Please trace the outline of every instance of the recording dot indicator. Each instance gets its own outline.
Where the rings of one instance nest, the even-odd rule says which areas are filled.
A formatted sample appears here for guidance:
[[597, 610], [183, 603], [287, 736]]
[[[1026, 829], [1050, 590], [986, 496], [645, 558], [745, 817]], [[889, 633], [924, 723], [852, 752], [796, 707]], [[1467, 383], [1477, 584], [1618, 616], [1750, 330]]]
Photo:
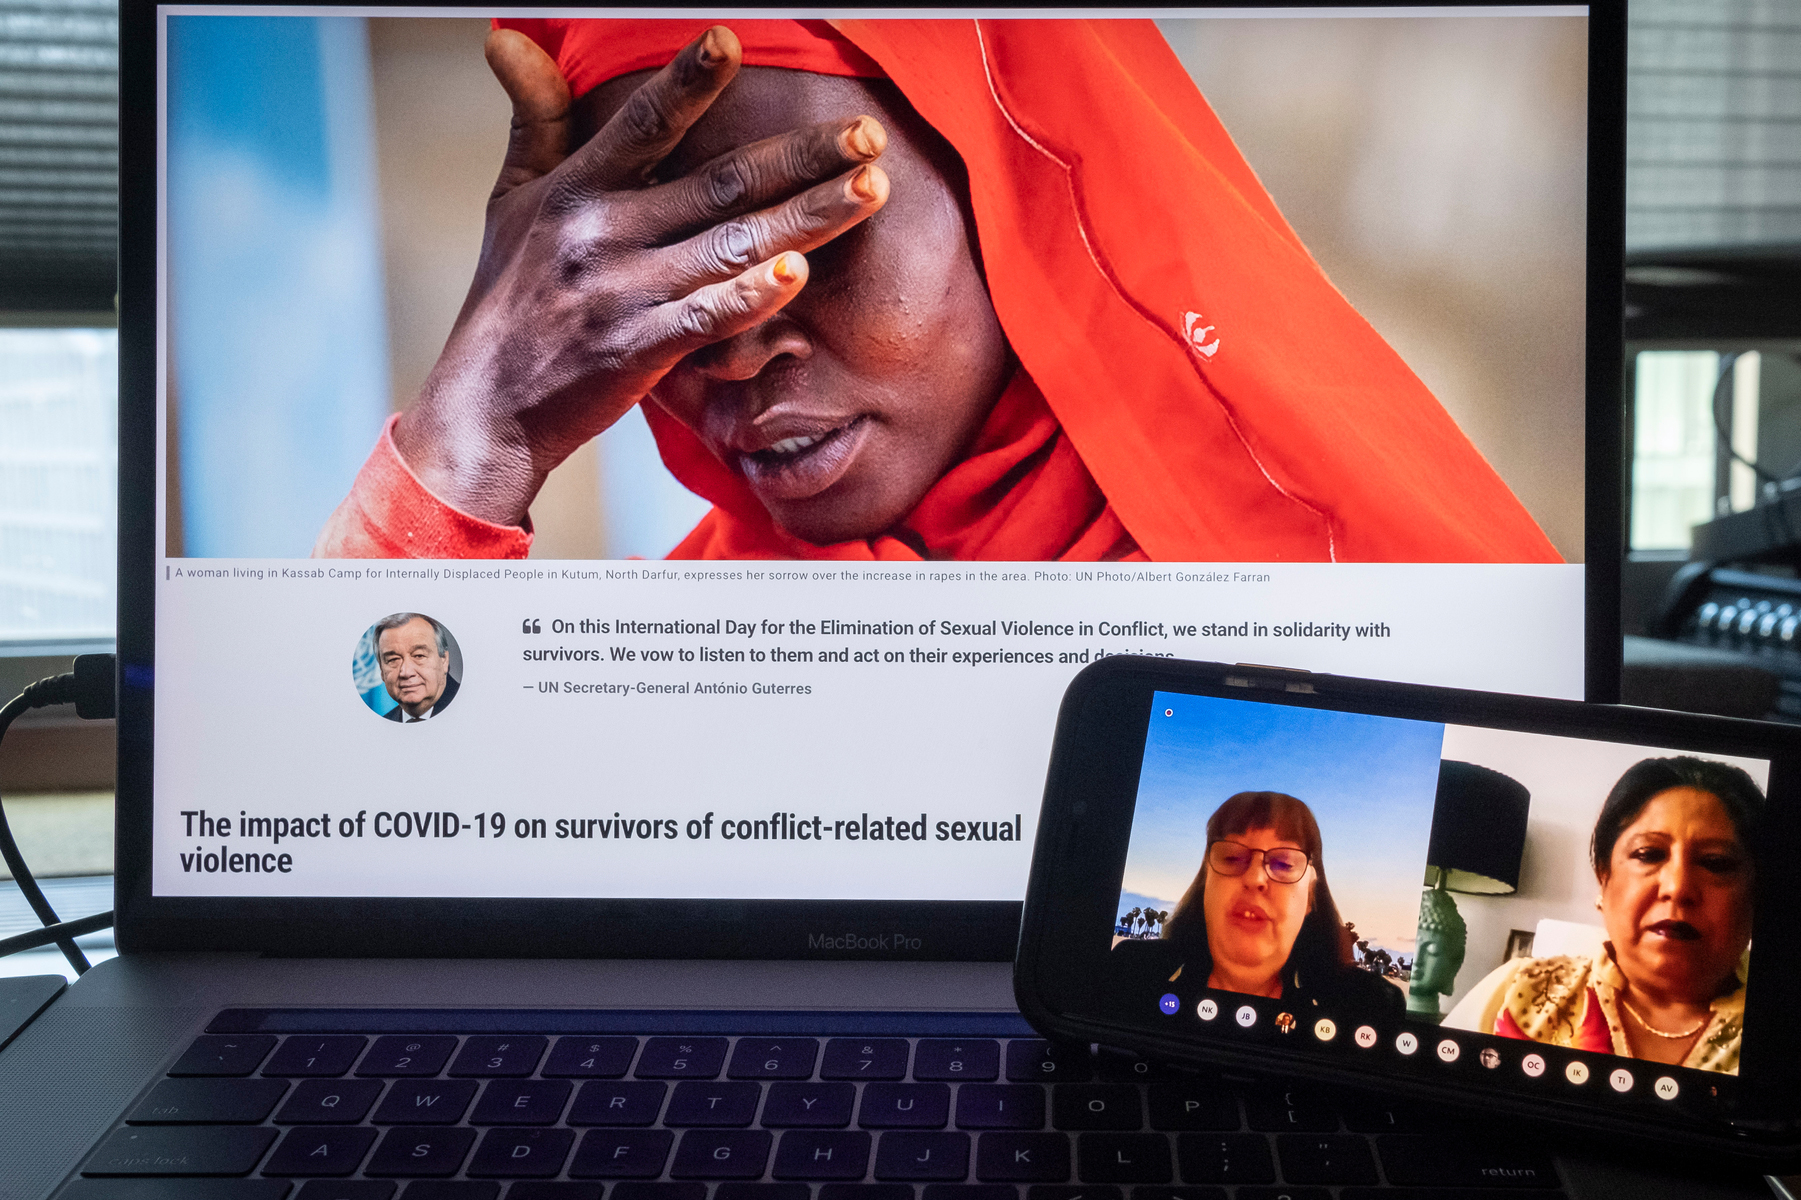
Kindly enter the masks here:
[[1378, 1033], [1372, 1026], [1364, 1025], [1357, 1028], [1353, 1035], [1353, 1039], [1360, 1048], [1369, 1049], [1375, 1046], [1378, 1040]]
[[1623, 1093], [1630, 1091], [1634, 1084], [1634, 1079], [1631, 1073], [1623, 1068], [1617, 1068], [1609, 1074], [1609, 1084], [1616, 1092]]
[[1211, 998], [1204, 998], [1198, 1002], [1196, 1011], [1199, 1018], [1205, 1021], [1212, 1021], [1219, 1015], [1219, 1007], [1216, 1001]]
[[1257, 1021], [1257, 1012], [1253, 1007], [1246, 1005], [1240, 1007], [1236, 1012], [1235, 1017], [1237, 1022], [1241, 1027], [1248, 1028], [1252, 1027]]
[[1590, 1072], [1587, 1064], [1580, 1061], [1572, 1061], [1566, 1067], [1564, 1072], [1567, 1080], [1572, 1084], [1579, 1086], [1584, 1084], [1588, 1081]]
[[1667, 1101], [1672, 1101], [1679, 1095], [1680, 1089], [1676, 1080], [1670, 1076], [1659, 1077], [1654, 1083], [1653, 1090], [1655, 1095], [1660, 1099]]
[[1447, 1064], [1456, 1062], [1460, 1055], [1460, 1046], [1454, 1040], [1444, 1039], [1439, 1042], [1436, 1048], [1437, 1058]]
[[1160, 1011], [1167, 1015], [1173, 1015], [1179, 1011], [1180, 1003], [1179, 999], [1174, 993], [1163, 995], [1159, 1001]]
[[1322, 1042], [1329, 1042], [1333, 1040], [1337, 1032], [1335, 1023], [1329, 1018], [1320, 1018], [1314, 1026], [1314, 1033], [1317, 1039]]
[[1397, 1050], [1404, 1055], [1413, 1055], [1419, 1047], [1419, 1038], [1411, 1032], [1404, 1032], [1397, 1036], [1395, 1044]]
[[1542, 1056], [1535, 1053], [1525, 1055], [1521, 1062], [1522, 1071], [1529, 1077], [1538, 1078], [1546, 1072], [1546, 1062]]
[[1173, 708], [1166, 708], [1164, 711], [1164, 715], [1167, 717], [1173, 717]]

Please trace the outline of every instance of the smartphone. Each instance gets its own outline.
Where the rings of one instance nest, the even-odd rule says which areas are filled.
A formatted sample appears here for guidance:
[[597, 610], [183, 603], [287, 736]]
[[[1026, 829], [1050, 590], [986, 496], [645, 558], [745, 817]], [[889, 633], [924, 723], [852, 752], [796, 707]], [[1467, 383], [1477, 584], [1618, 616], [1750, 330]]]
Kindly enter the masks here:
[[1353, 1086], [1674, 1145], [1706, 1146], [1762, 1163], [1794, 1162], [1801, 1147], [1801, 920], [1796, 919], [1801, 730], [1775, 724], [1364, 680], [1263, 667], [1120, 656], [1091, 665], [1073, 681], [1061, 706], [1025, 902], [1014, 984], [1021, 1012], [1049, 1038], [1122, 1047], [1156, 1059]]

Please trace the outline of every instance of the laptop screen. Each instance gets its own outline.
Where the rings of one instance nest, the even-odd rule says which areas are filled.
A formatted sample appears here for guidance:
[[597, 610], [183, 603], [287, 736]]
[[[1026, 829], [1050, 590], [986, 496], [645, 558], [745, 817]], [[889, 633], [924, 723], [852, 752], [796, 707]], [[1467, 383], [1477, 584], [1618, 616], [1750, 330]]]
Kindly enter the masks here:
[[1590, 345], [1590, 51], [1586, 6], [831, 13], [605, 12], [158, 6], [152, 896], [1016, 902], [1023, 893], [1046, 757], [1062, 688], [1086, 664], [1121, 653], [1258, 662], [1371, 677], [1581, 698], [1591, 531], [1585, 374], [1615, 350]]

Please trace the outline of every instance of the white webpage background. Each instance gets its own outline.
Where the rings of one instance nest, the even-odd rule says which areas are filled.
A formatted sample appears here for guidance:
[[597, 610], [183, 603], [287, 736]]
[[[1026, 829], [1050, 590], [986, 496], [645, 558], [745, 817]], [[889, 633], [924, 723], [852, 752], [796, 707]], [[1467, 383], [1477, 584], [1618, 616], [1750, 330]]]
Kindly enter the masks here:
[[[1016, 900], [1022, 897], [1057, 707], [1080, 662], [965, 665], [950, 660], [959, 651], [1022, 651], [1074, 656], [1141, 652], [1572, 698], [1583, 693], [1583, 567], [1575, 565], [1311, 564], [1253, 566], [570, 562], [450, 562], [169, 560], [158, 589], [154, 884], [156, 895], [559, 897]], [[425, 611], [457, 638], [465, 667], [455, 703], [431, 721], [408, 727], [377, 717], [354, 690], [350, 663], [359, 639], [374, 621], [393, 611]], [[222, 817], [290, 817], [366, 815], [362, 838], [196, 837], [185, 811]], [[556, 839], [556, 820], [614, 817], [714, 821], [710, 839]], [[553, 633], [556, 620], [755, 623], [753, 636]], [[725, 841], [718, 823], [778, 813], [821, 819], [828, 840]], [[806, 695], [569, 693], [564, 684], [804, 684]], [[773, 648], [903, 655], [902, 662], [702, 662], [700, 647], [769, 652]], [[927, 820], [927, 841], [832, 841], [832, 822], [864, 815]], [[182, 855], [226, 851], [292, 854], [289, 873], [184, 871]], [[374, 837], [377, 812], [457, 812], [458, 837]], [[789, 622], [833, 620], [912, 624], [910, 636], [793, 635]], [[1014, 821], [1019, 842], [937, 841], [937, 821]], [[999, 621], [1152, 629], [1138, 635], [1006, 636]], [[527, 662], [526, 650], [599, 650], [601, 662]], [[510, 832], [478, 839], [474, 814], [504, 812]], [[519, 840], [511, 831], [518, 818], [545, 820], [548, 837]], [[943, 623], [996, 624], [996, 634], [944, 636]], [[1177, 635], [1176, 625], [1245, 627], [1245, 633]], [[440, 571], [437, 580], [388, 579], [387, 571]], [[761, 579], [684, 579], [684, 575], [756, 573]], [[910, 662], [912, 650], [945, 654], [943, 662]], [[646, 662], [644, 652], [668, 650], [678, 660]]]

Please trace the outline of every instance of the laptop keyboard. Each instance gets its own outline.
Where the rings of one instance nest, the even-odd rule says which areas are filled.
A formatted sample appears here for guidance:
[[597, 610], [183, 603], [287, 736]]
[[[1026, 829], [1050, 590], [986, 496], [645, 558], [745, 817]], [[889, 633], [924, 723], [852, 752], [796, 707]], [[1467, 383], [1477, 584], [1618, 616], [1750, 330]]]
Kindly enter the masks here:
[[520, 1013], [483, 1025], [480, 1013], [418, 1021], [418, 1032], [394, 1032], [397, 1013], [311, 1015], [285, 1025], [278, 1014], [231, 1010], [194, 1041], [106, 1135], [59, 1195], [67, 1200], [897, 1200], [1563, 1200], [1555, 1168], [1544, 1149], [1369, 1096], [1186, 1072], [1118, 1052], [991, 1034], [996, 1026], [1023, 1030], [1015, 1018], [975, 1016], [963, 1024], [981, 1036], [957, 1036], [955, 1015], [935, 1014], [934, 1029], [909, 1031], [907, 1016], [824, 1017], [807, 1033], [795, 1014], [660, 1014], [641, 1032], [620, 1032], [618, 1013], [591, 1023], [607, 1032], [567, 1032], [577, 1014], [561, 1013], [540, 1032], [517, 1032]]

